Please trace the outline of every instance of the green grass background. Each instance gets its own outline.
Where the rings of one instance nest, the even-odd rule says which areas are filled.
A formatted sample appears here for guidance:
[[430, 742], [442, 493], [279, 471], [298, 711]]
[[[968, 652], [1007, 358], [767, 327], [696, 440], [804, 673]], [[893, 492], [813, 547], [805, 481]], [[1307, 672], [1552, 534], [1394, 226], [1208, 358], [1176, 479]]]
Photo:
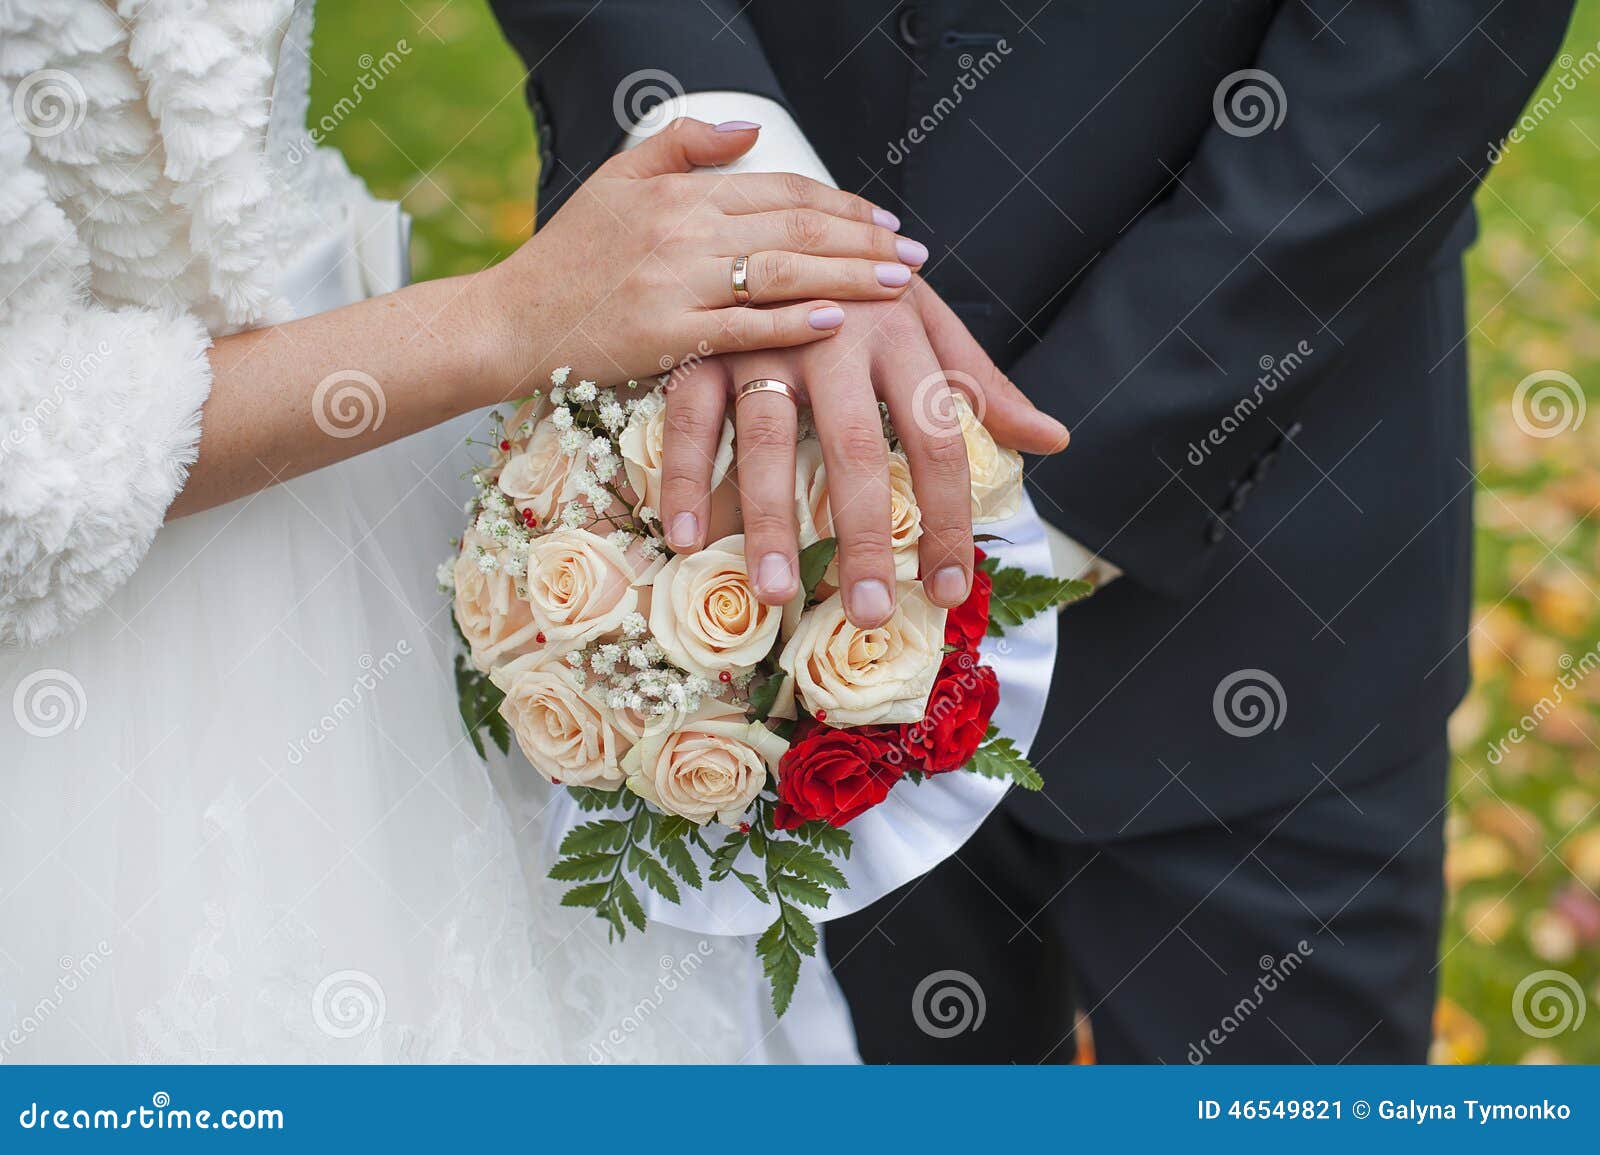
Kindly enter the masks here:
[[[1484, 236], [1469, 259], [1472, 389], [1477, 416], [1478, 513], [1477, 610], [1471, 644], [1477, 684], [1451, 723], [1456, 766], [1447, 869], [1450, 894], [1434, 1059], [1443, 1062], [1600, 1062], [1600, 674], [1561, 692], [1562, 702], [1496, 765], [1487, 750], [1541, 700], [1551, 701], [1567, 654], [1574, 661], [1596, 646], [1600, 629], [1600, 406], [1578, 428], [1549, 439], [1529, 437], [1512, 419], [1512, 391], [1530, 373], [1558, 368], [1578, 379], [1594, 404], [1600, 368], [1600, 73], [1600, 4], [1584, 0], [1560, 60], [1539, 89], [1561, 101], [1504, 159], [1479, 197]], [[313, 121], [354, 90], [369, 61], [405, 43], [401, 61], [327, 137], [379, 196], [402, 200], [416, 220], [414, 266], [419, 279], [477, 270], [506, 255], [530, 234], [538, 162], [519, 62], [502, 39], [483, 0], [401, 0], [396, 4], [325, 0], [318, 5], [313, 77]], [[1522, 1030], [1511, 1011], [1518, 982], [1545, 969], [1575, 977], [1586, 995], [1583, 1025], [1543, 1039]]]

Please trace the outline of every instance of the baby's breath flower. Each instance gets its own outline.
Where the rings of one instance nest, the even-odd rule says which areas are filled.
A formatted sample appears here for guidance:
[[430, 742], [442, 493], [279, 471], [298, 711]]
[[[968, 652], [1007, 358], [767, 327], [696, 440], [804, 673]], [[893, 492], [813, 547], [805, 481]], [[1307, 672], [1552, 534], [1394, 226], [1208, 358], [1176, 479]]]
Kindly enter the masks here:
[[562, 525], [570, 529], [576, 528], [583, 524], [587, 516], [584, 512], [575, 502], [563, 508], [561, 516]]
[[577, 454], [583, 447], [584, 434], [576, 428], [569, 428], [562, 432], [559, 441], [559, 446], [562, 452], [569, 454]]
[[497, 560], [495, 555], [487, 551], [483, 551], [479, 556], [477, 562], [478, 567], [482, 572], [487, 573], [493, 572], [497, 567]]
[[[618, 529], [607, 535], [608, 542], [616, 549], [625, 550], [630, 547], [635, 535], [624, 529]], [[635, 615], [642, 619], [642, 615]]]
[[569, 430], [573, 424], [573, 413], [563, 405], [559, 405], [549, 414], [549, 419], [558, 430]]
[[656, 511], [652, 506], [644, 505], [638, 509], [638, 516], [643, 522], [648, 523], [658, 520], [658, 516]]
[[552, 386], [559, 387], [564, 386], [570, 374], [571, 370], [571, 366], [564, 366], [556, 369], [551, 373], [550, 378]]
[[582, 667], [585, 663], [585, 655], [580, 651], [575, 650], [570, 652], [566, 655], [565, 660], [569, 666], [576, 668]]
[[600, 458], [612, 452], [612, 443], [608, 438], [596, 436], [588, 444], [586, 451], [590, 458]]
[[636, 611], [633, 611], [624, 616], [621, 623], [621, 627], [625, 637], [632, 638], [637, 638], [645, 634], [648, 628], [648, 624], [643, 614]]
[[620, 430], [626, 423], [626, 415], [621, 405], [614, 401], [610, 401], [601, 404], [598, 410], [598, 415], [603, 425], [609, 430], [614, 432]]
[[436, 578], [438, 585], [442, 591], [453, 591], [455, 586], [454, 571], [454, 560], [448, 560], [439, 564], [436, 573]]
[[580, 382], [570, 390], [571, 397], [581, 404], [587, 404], [595, 399], [598, 391], [596, 382], [589, 380], [580, 380]]

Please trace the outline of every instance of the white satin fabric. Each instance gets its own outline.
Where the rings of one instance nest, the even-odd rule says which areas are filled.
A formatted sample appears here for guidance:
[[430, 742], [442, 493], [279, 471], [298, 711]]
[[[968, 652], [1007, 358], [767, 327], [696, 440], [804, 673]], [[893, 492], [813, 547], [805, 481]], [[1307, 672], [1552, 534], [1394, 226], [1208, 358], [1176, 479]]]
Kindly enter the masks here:
[[[559, 907], [560, 887], [546, 880], [543, 798], [525, 768], [497, 785], [462, 735], [450, 665], [456, 644], [433, 569], [461, 528], [466, 434], [483, 426], [476, 415], [166, 527], [131, 580], [78, 630], [43, 648], [0, 654], [0, 1062], [392, 1062], [396, 1061], [729, 1062], [853, 1055], [848, 1026], [835, 1015], [796, 1026], [807, 1049], [793, 1052], [762, 1012], [760, 971], [746, 943], [660, 927], [612, 945], [592, 915]], [[299, 6], [284, 42], [269, 150], [278, 184], [281, 291], [301, 316], [395, 287], [404, 275], [406, 221], [395, 206], [374, 202], [333, 153], [286, 149], [283, 134], [304, 124], [309, 4]]]
[[[899, 782], [882, 804], [858, 817], [849, 827], [855, 846], [849, 859], [840, 864], [850, 888], [834, 895], [818, 920], [825, 921], [865, 909], [886, 894], [925, 873], [957, 851], [1000, 802], [1010, 784], [969, 773], [935, 775], [919, 784]], [[1056, 615], [1044, 614], [982, 645], [983, 660], [997, 672], [1002, 695], [993, 722], [1023, 750], [1028, 750], [1040, 726], [1054, 666], [1057, 635]], [[697, 892], [684, 888], [680, 905], [649, 891], [644, 905], [651, 920], [700, 933], [726, 935], [757, 935], [776, 918], [776, 907], [758, 902], [736, 879], [729, 878]], [[1002, 539], [982, 546], [999, 564], [1042, 574], [1053, 573], [1046, 528], [1027, 497], [1017, 516], [979, 529]], [[548, 828], [551, 853], [565, 829], [589, 818], [565, 795], [552, 804], [553, 821]], [[835, 995], [825, 988], [808, 992], [825, 1006]], [[805, 972], [822, 970], [809, 964]], [[703, 866], [707, 857], [696, 851]]]

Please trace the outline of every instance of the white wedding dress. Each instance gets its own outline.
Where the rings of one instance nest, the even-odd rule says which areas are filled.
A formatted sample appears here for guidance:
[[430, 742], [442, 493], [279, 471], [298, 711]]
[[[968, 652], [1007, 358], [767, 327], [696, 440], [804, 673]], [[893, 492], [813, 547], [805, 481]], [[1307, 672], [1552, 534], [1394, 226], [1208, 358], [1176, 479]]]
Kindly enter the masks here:
[[[498, 760], [490, 772], [465, 741], [454, 703], [452, 627], [433, 570], [461, 526], [467, 421], [437, 429], [164, 528], [134, 575], [91, 618], [42, 647], [0, 652], [0, 1062], [739, 1061], [853, 1057], [853, 1044], [838, 996], [817, 978], [782, 1031], [761, 1008], [765, 990], [747, 941], [657, 927], [612, 945], [599, 921], [558, 905], [560, 888], [548, 882], [547, 795], [535, 775]], [[334, 152], [304, 152], [311, 5], [303, 2], [280, 28], [269, 149], [280, 294], [300, 316], [394, 287], [403, 275], [406, 222], [395, 206], [374, 202]]]

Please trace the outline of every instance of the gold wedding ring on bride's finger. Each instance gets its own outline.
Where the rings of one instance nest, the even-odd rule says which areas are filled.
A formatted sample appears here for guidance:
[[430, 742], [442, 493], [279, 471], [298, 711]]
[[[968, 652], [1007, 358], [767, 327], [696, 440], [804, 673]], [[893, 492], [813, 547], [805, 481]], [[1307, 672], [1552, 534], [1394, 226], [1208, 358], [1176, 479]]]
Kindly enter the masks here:
[[798, 395], [794, 388], [785, 382], [774, 379], [755, 379], [742, 384], [737, 391], [735, 401], [736, 406], [750, 396], [760, 393], [775, 393], [785, 397], [798, 408], [800, 403]]
[[731, 281], [734, 301], [736, 305], [748, 305], [752, 299], [748, 287], [748, 272], [749, 258], [746, 254], [733, 258]]

